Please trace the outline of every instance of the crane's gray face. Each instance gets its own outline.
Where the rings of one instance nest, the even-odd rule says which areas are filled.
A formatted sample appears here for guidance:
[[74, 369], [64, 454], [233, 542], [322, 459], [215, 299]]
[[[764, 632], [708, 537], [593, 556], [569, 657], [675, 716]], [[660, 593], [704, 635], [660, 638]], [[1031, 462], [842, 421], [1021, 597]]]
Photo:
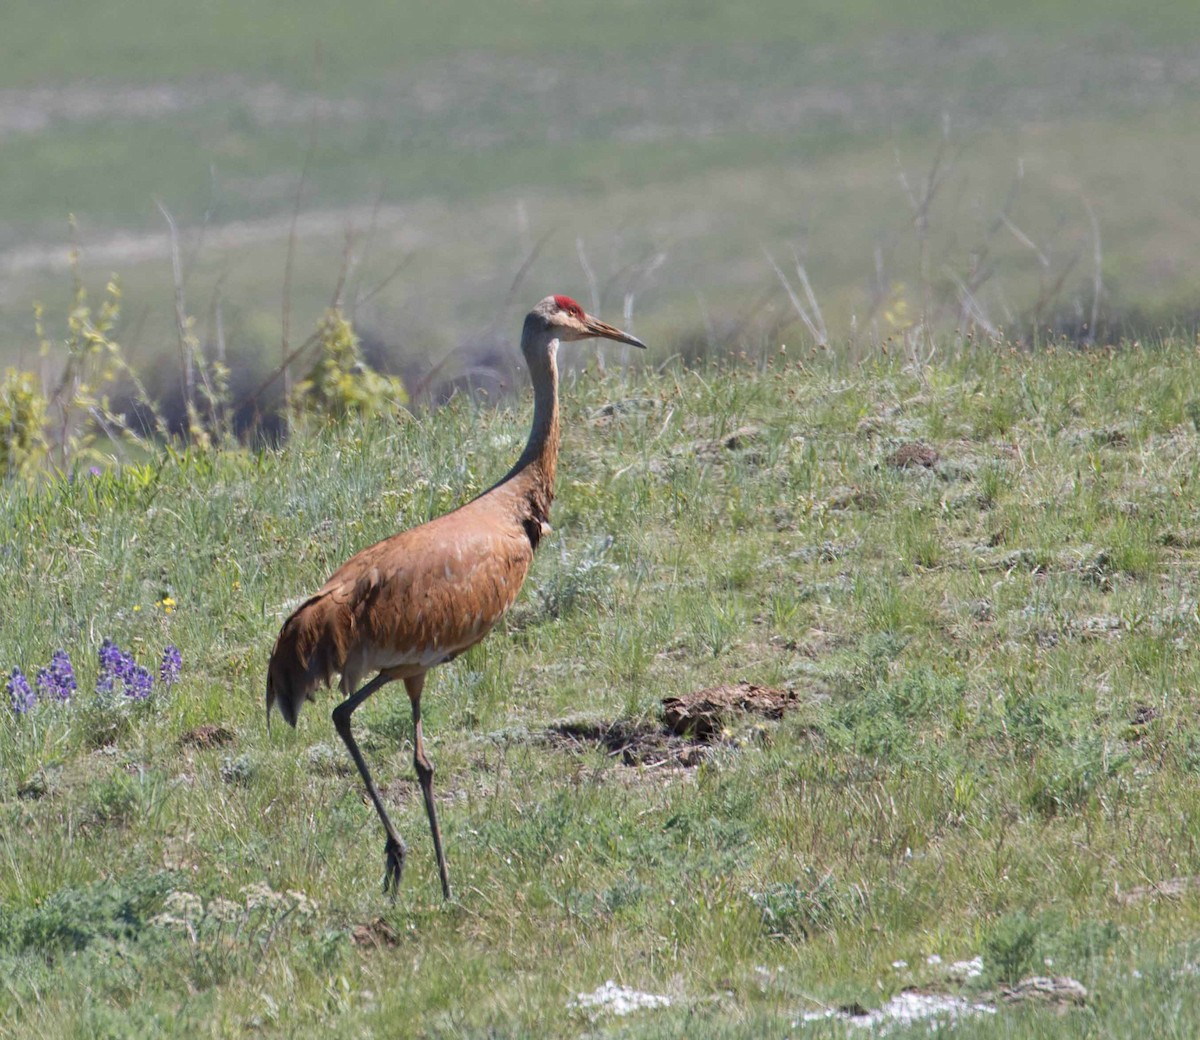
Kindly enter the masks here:
[[639, 339], [585, 313], [578, 303], [569, 297], [559, 295], [546, 297], [530, 313], [531, 318], [536, 316], [560, 341], [565, 342], [593, 338], [604, 338], [646, 349], [646, 345]]

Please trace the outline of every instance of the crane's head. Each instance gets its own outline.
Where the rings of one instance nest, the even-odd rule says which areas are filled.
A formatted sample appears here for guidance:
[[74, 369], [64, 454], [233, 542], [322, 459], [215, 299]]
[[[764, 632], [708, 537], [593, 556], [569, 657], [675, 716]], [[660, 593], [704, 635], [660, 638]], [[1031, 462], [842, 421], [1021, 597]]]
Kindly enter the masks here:
[[576, 300], [564, 295], [551, 295], [540, 301], [527, 317], [526, 326], [540, 327], [540, 331], [563, 342], [598, 337], [628, 344], [644, 349], [647, 345], [637, 338], [586, 314]]

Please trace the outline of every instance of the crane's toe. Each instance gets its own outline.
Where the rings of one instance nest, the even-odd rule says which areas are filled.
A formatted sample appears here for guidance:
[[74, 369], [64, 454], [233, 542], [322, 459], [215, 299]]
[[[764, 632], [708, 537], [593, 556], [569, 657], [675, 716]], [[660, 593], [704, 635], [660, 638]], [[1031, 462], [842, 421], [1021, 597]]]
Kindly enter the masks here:
[[399, 887], [407, 853], [406, 846], [402, 840], [393, 840], [390, 836], [385, 843], [385, 876], [383, 888], [385, 893], [390, 892], [394, 900]]

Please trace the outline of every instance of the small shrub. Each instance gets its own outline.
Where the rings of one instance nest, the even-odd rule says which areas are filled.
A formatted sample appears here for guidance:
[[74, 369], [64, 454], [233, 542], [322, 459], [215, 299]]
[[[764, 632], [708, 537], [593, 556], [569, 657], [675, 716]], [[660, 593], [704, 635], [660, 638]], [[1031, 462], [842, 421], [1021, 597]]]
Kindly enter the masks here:
[[257, 766], [252, 757], [246, 754], [235, 757], [226, 757], [220, 767], [220, 776], [226, 784], [241, 786], [248, 785], [253, 779], [257, 771]]
[[606, 559], [614, 541], [609, 534], [573, 554], [564, 546], [561, 552], [558, 566], [551, 570], [547, 576], [536, 583], [534, 589], [542, 618], [549, 620], [562, 619], [578, 611], [598, 606], [609, 593], [617, 567]]
[[800, 936], [807, 939], [815, 931], [825, 931], [860, 917], [868, 909], [867, 893], [859, 885], [838, 886], [831, 873], [820, 876], [809, 866], [804, 881], [773, 883], [748, 895], [761, 914], [763, 924], [772, 936], [780, 938]]
[[58, 890], [37, 906], [29, 909], [7, 909], [0, 911], [0, 950], [13, 953], [34, 952], [50, 961], [62, 954], [80, 951], [97, 941], [131, 938], [141, 932], [160, 909], [167, 894], [172, 889], [172, 876], [166, 872], [128, 877], [120, 881], [107, 880], [79, 888], [70, 887]]
[[318, 327], [317, 336], [321, 351], [318, 359], [304, 380], [297, 384], [292, 393], [289, 405], [296, 417], [308, 415], [343, 421], [351, 417], [393, 413], [409, 400], [405, 387], [399, 378], [382, 374], [370, 368], [362, 359], [359, 340], [351, 324], [337, 307], [325, 312]]
[[84, 820], [93, 825], [125, 826], [137, 817], [142, 806], [143, 791], [139, 779], [119, 770], [96, 786], [84, 812]]
[[8, 367], [0, 384], [0, 468], [5, 476], [26, 475], [38, 466], [47, 455], [49, 447], [45, 426], [46, 422], [47, 402], [33, 374]]
[[1044, 816], [1049, 817], [1083, 808], [1102, 785], [1120, 772], [1129, 759], [1125, 751], [1113, 752], [1099, 735], [1090, 735], [1061, 748], [1056, 749], [1037, 761], [1037, 767], [1027, 799], [1029, 806]]
[[983, 953], [985, 972], [990, 981], [997, 984], [1013, 985], [1038, 968], [1041, 963], [1040, 949], [1041, 925], [1022, 910], [1006, 915], [991, 925], [984, 936]]

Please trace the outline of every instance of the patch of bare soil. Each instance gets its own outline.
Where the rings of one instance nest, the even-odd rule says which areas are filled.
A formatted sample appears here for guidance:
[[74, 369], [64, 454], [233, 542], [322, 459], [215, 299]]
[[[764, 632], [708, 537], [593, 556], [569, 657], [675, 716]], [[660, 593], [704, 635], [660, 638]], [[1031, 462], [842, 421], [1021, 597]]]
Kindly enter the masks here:
[[179, 739], [179, 746], [207, 749], [228, 745], [236, 739], [235, 731], [218, 724], [204, 724], [186, 732]]
[[648, 767], [668, 765], [688, 768], [699, 765], [710, 751], [710, 742], [676, 736], [661, 726], [646, 722], [635, 723], [624, 720], [569, 719], [552, 724], [547, 730], [546, 737], [551, 745], [564, 750], [577, 751], [593, 748], [603, 748], [610, 757], [619, 757], [623, 765]]

